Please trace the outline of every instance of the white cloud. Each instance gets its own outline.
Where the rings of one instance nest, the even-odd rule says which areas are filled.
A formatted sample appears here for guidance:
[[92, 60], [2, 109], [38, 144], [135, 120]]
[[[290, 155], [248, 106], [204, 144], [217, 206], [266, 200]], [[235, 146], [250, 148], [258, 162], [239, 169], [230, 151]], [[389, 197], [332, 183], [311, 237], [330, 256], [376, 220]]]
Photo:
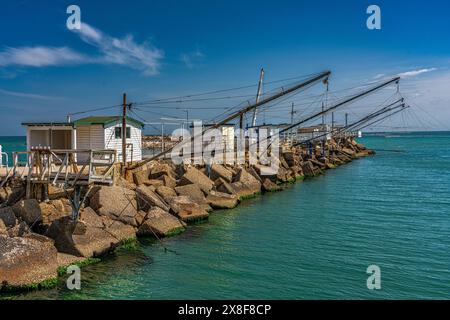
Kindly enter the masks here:
[[385, 74], [378, 74], [374, 76], [373, 79], [378, 79], [382, 78], [386, 76]]
[[147, 75], [151, 75], [158, 74], [161, 66], [161, 60], [163, 59], [164, 55], [163, 51], [152, 46], [148, 41], [140, 43], [136, 43], [132, 35], [128, 35], [123, 38], [118, 38], [112, 37], [93, 27], [83, 22], [80, 30], [72, 30], [77, 33], [84, 42], [96, 47], [102, 55], [96, 59], [100, 63], [107, 63], [123, 65], [141, 71]]
[[98, 55], [90, 56], [77, 52], [67, 47], [53, 47], [45, 46], [23, 47], [13, 48], [9, 47], [0, 52], [0, 66], [6, 67], [11, 66], [37, 67], [60, 66], [79, 64], [95, 63], [100, 64], [114, 64], [126, 66], [133, 69], [141, 71], [146, 75], [151, 75], [158, 74], [164, 54], [163, 51], [154, 47], [148, 42], [137, 43], [134, 39], [132, 35], [128, 35], [123, 38], [118, 38], [112, 37], [93, 27], [83, 22], [80, 30], [72, 30], [80, 36], [82, 41], [97, 48], [99, 52]]
[[180, 60], [184, 63], [186, 67], [191, 69], [195, 67], [204, 57], [204, 54], [198, 49], [194, 51], [189, 53], [184, 53], [180, 55]]
[[422, 68], [424, 69], [413, 70], [397, 74], [401, 77], [404, 78], [414, 77], [421, 74], [430, 72], [435, 71], [438, 69], [436, 68]]
[[37, 46], [35, 47], [6, 48], [3, 52], [0, 52], [0, 66], [7, 66], [14, 65], [30, 67], [39, 67], [54, 66], [83, 63], [89, 59], [85, 56], [76, 52], [69, 48], [65, 47], [51, 47]]
[[450, 90], [448, 90], [448, 84], [450, 81], [450, 71], [443, 71], [444, 68], [440, 68], [441, 72], [437, 72], [427, 78], [415, 78], [407, 79], [401, 86], [401, 92], [406, 99], [406, 103], [412, 106], [411, 111], [416, 114], [415, 121], [415, 126], [423, 130], [449, 130], [450, 110]]
[[59, 97], [55, 97], [43, 95], [28, 93], [15, 91], [11, 91], [2, 89], [0, 89], [0, 94], [23, 98], [37, 99], [46, 100], [60, 100], [64, 98]]

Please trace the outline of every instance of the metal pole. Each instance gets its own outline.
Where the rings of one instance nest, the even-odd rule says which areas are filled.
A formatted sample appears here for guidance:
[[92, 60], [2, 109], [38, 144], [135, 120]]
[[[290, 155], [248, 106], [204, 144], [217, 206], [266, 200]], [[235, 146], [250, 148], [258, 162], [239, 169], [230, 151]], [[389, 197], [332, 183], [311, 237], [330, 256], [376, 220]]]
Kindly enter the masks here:
[[164, 123], [162, 123], [161, 126], [162, 126], [161, 133], [161, 141], [162, 151], [164, 151]]
[[400, 77], [396, 77], [379, 85], [375, 86], [370, 89], [364, 91], [349, 98], [334, 105], [330, 107], [325, 110], [310, 116], [287, 127], [279, 131], [279, 135], [280, 134], [289, 130], [294, 127], [298, 126], [313, 119], [322, 115], [322, 113], [326, 113], [336, 109], [342, 106], [350, 103], [358, 99], [368, 95], [376, 91], [400, 80]]
[[126, 97], [126, 93], [124, 93], [123, 96], [123, 106], [122, 125], [122, 150], [122, 161], [125, 169], [126, 163], [127, 165], [126, 150], [126, 116], [127, 108]]
[[[256, 99], [256, 103], [258, 103], [260, 99], [262, 89], [262, 85], [264, 76], [264, 70], [262, 67], [260, 73], [260, 78], [258, 83], [258, 87]], [[254, 110], [252, 122], [252, 126], [256, 126], [256, 120], [257, 112], [257, 108], [254, 109]]]
[[331, 113], [332, 118], [331, 125], [331, 131], [335, 130], [334, 129], [334, 112]]
[[[321, 73], [318, 75], [311, 78], [291, 87], [290, 88], [272, 96], [266, 98], [254, 104], [237, 111], [231, 115], [207, 129], [203, 130], [202, 134], [208, 130], [215, 129], [225, 124], [241, 115], [253, 110], [255, 108], [268, 103], [277, 99], [285, 95], [289, 94], [307, 86], [311, 85], [324, 78], [328, 78], [332, 71], [327, 71]], [[142, 165], [171, 151], [174, 147], [170, 147], [170, 148], [159, 154], [151, 158], [146, 159], [142, 161], [138, 164], [136, 166]], [[192, 140], [196, 137], [192, 137], [191, 140]]]

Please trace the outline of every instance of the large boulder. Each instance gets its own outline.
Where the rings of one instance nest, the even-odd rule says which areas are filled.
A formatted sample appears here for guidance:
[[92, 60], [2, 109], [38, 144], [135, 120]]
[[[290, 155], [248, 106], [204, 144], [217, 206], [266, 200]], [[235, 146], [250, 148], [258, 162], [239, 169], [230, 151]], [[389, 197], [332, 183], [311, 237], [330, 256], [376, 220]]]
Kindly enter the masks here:
[[190, 185], [179, 186], [175, 188], [175, 190], [179, 196], [188, 196], [198, 204], [208, 211], [212, 210], [213, 209], [209, 206], [203, 193], [199, 186], [195, 184], [188, 184]]
[[289, 167], [294, 167], [292, 166], [298, 165], [299, 161], [299, 157], [296, 155], [291, 151], [287, 151], [282, 154], [282, 157]]
[[117, 220], [135, 227], [138, 227], [135, 217], [138, 212], [137, 207], [138, 207], [135, 192], [128, 189], [116, 186], [104, 186], [90, 196], [90, 207], [101, 215], [109, 217], [112, 219]]
[[56, 279], [57, 275], [58, 262], [57, 261], [57, 251], [50, 241], [42, 241], [31, 237], [27, 238], [16, 237], [14, 238], [4, 236], [0, 236], [0, 286], [17, 287], [22, 287], [36, 285], [44, 281]]
[[222, 178], [218, 178], [215, 183], [216, 187], [217, 190], [225, 193], [237, 195], [236, 194], [233, 187], [233, 186]]
[[7, 207], [3, 208], [0, 208], [0, 223], [2, 223], [8, 228], [14, 227], [17, 224], [17, 220], [13, 210], [11, 207]]
[[3, 203], [8, 206], [12, 206], [13, 205], [21, 199], [25, 194], [25, 188], [17, 182], [16, 185], [11, 187], [8, 187], [0, 188], [0, 203]]
[[363, 151], [368, 149], [362, 144], [355, 142], [357, 141], [352, 140], [352, 142], [358, 150], [359, 151]]
[[26, 199], [16, 203], [13, 207], [14, 212], [17, 218], [19, 218], [24, 221], [30, 226], [32, 226], [42, 221], [42, 215], [40, 207], [38, 202], [34, 199]]
[[223, 192], [236, 195], [241, 199], [253, 196], [261, 191], [261, 182], [243, 168], [240, 168], [235, 178], [235, 182], [230, 184], [225, 182], [217, 188], [217, 190]]
[[252, 166], [247, 169], [248, 173], [249, 173], [257, 180], [261, 183], [263, 182], [262, 179], [253, 166]]
[[174, 216], [158, 207], [155, 207], [149, 211], [144, 222], [140, 227], [138, 231], [138, 236], [150, 236], [165, 237], [179, 233], [185, 230], [181, 222]]
[[64, 268], [77, 263], [82, 263], [85, 259], [84, 257], [80, 257], [64, 253], [59, 252], [58, 251], [57, 256], [58, 267], [62, 267]]
[[83, 212], [82, 219], [73, 222], [68, 216], [54, 221], [45, 235], [55, 240], [55, 247], [61, 252], [76, 256], [85, 257], [101, 256], [117, 246], [124, 241], [135, 236], [135, 228], [105, 216], [100, 220], [93, 215], [97, 214], [93, 211], [88, 210]]
[[[243, 182], [238, 181], [230, 184], [232, 190], [231, 194], [235, 194], [240, 198], [238, 199], [243, 199], [251, 197], [260, 192], [260, 189], [252, 188], [243, 183]], [[221, 191], [221, 188], [219, 188], [219, 191]]]
[[138, 186], [147, 183], [149, 179], [149, 171], [147, 170], [141, 170], [133, 172], [133, 179], [134, 183]]
[[281, 167], [287, 169], [289, 169], [289, 165], [283, 156], [279, 157], [279, 162]]
[[105, 227], [105, 223], [110, 223], [113, 221], [108, 218], [104, 216], [103, 217], [99, 215], [90, 207], [86, 207], [82, 209], [81, 208], [79, 218], [81, 222], [82, 222], [88, 227], [104, 228]]
[[235, 177], [235, 182], [239, 182], [241, 183], [250, 189], [253, 193], [257, 193], [261, 191], [261, 182], [252, 175], [246, 170], [242, 167], [238, 172], [236, 178]]
[[30, 228], [26, 222], [23, 221], [8, 229], [7, 232], [10, 238], [11, 237], [22, 237], [32, 232]]
[[341, 151], [347, 155], [352, 158], [355, 157], [356, 153], [355, 151], [349, 148], [342, 148], [342, 150]]
[[136, 193], [138, 200], [138, 206], [139, 210], [148, 211], [151, 207], [155, 206], [160, 208], [164, 210], [165, 211], [169, 211], [170, 208], [168, 204], [156, 193], [149, 187], [145, 186], [141, 186], [136, 189]]
[[163, 181], [164, 185], [165, 186], [173, 189], [174, 188], [175, 188], [177, 183], [175, 178], [172, 177], [167, 175], [163, 175], [163, 176], [159, 178]]
[[67, 198], [61, 198], [63, 199], [52, 200], [47, 203], [51, 204], [54, 208], [55, 207], [57, 211], [66, 213], [67, 214], [71, 214], [72, 212], [72, 208], [70, 202]]
[[283, 167], [278, 168], [278, 169], [276, 177], [278, 181], [285, 183], [289, 181], [291, 179], [291, 175], [289, 170]]
[[265, 178], [263, 182], [263, 190], [267, 192], [281, 191], [281, 187], [268, 178]]
[[357, 152], [355, 156], [358, 158], [365, 157], [371, 155], [371, 151], [369, 150], [365, 150]]
[[238, 203], [238, 197], [235, 195], [230, 194], [211, 190], [209, 194], [206, 199], [206, 200], [213, 208], [226, 209], [230, 209], [236, 207]]
[[290, 170], [291, 170], [293, 176], [297, 179], [301, 178], [303, 175], [303, 173], [301, 167], [297, 165], [293, 166], [292, 166]]
[[144, 183], [145, 185], [150, 186], [154, 186], [156, 188], [160, 186], [163, 186], [164, 184], [164, 182], [162, 180], [158, 179], [149, 179], [148, 181]]
[[66, 193], [64, 189], [62, 188], [57, 187], [50, 184], [48, 186], [48, 198], [51, 200], [53, 200], [61, 198], [66, 196]]
[[230, 183], [232, 181], [233, 173], [222, 165], [218, 164], [213, 164], [211, 167], [211, 174], [210, 176], [211, 180], [216, 180], [219, 178], [221, 178]]
[[195, 184], [206, 194], [208, 194], [211, 189], [213, 188], [214, 184], [215, 183], [211, 180], [203, 173], [199, 170], [194, 167], [189, 167], [181, 178], [179, 182], [178, 181], [178, 186], [182, 186], [190, 184]]
[[4, 188], [0, 188], [0, 204], [3, 203], [7, 201], [9, 196], [12, 192], [12, 189], [9, 187], [2, 187]]
[[124, 188], [131, 190], [135, 190], [137, 187], [137, 185], [133, 182], [131, 182], [120, 176], [116, 178], [115, 177], [116, 182], [116, 186], [117, 185]]
[[[111, 247], [115, 247], [125, 241], [136, 238], [136, 229], [132, 227], [129, 225], [124, 224], [118, 221], [113, 220], [111, 223], [106, 222], [105, 225], [105, 231], [112, 236], [115, 240]], [[139, 212], [138, 214], [139, 218], [141, 216], [141, 212]]]
[[339, 159], [336, 155], [332, 154], [333, 155], [330, 155], [329, 159], [330, 163], [331, 163], [336, 166], [343, 164], [343, 161]]
[[165, 163], [156, 163], [153, 167], [150, 172], [150, 178], [153, 179], [157, 179], [163, 176], [164, 175], [171, 176], [169, 177], [175, 178], [176, 176], [176, 174], [172, 167], [169, 164]]
[[0, 235], [7, 235], [8, 229], [3, 220], [0, 219]]
[[54, 200], [47, 203], [43, 202], [39, 204], [42, 216], [41, 232], [45, 232], [52, 222], [65, 216], [71, 215], [71, 208], [66, 207], [61, 200]]
[[321, 169], [326, 169], [326, 163], [318, 160], [316, 159], [310, 159], [309, 161], [315, 166]]
[[312, 161], [304, 161], [302, 164], [302, 170], [306, 177], [307, 176], [314, 176], [320, 173], [320, 171], [317, 167], [316, 169], [311, 162]]
[[190, 221], [201, 220], [206, 218], [210, 215], [205, 209], [193, 201], [190, 197], [184, 196], [179, 196], [172, 199], [170, 203], [170, 207], [173, 212], [181, 219], [186, 222]]
[[157, 194], [162, 197], [165, 202], [168, 203], [169, 203], [171, 199], [177, 196], [177, 194], [174, 189], [166, 186], [161, 186], [156, 189]]

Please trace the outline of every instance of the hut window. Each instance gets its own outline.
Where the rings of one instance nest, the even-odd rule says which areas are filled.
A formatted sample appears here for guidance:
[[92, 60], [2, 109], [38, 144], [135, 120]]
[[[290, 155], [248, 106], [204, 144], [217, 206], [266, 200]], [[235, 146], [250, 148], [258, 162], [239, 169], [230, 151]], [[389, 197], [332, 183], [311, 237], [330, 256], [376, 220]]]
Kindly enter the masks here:
[[[115, 127], [115, 138], [117, 139], [121, 139], [122, 137], [122, 132], [121, 127]], [[126, 137], [127, 139], [131, 138], [131, 129], [130, 127], [126, 127]]]

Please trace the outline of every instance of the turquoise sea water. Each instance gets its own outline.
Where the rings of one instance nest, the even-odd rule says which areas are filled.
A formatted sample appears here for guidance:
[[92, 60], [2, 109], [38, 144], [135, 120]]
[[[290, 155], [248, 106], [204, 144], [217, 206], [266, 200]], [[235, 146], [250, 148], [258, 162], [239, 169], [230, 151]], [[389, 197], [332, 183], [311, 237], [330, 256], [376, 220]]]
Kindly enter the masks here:
[[0, 137], [0, 144], [2, 147], [2, 151], [8, 153], [8, 162], [11, 167], [12, 164], [12, 152], [19, 151], [25, 151], [26, 149], [26, 137], [22, 136], [10, 136], [8, 137]]
[[[144, 240], [136, 251], [122, 250], [105, 258], [102, 263], [82, 269], [82, 291], [65, 290], [63, 279], [56, 289], [25, 294], [17, 297], [28, 299], [216, 299], [224, 298], [239, 299], [432, 299], [450, 298], [450, 133], [411, 133], [364, 137], [361, 142], [379, 151], [376, 156], [361, 159], [327, 172], [322, 176], [292, 185], [282, 192], [269, 194], [244, 202], [237, 209], [213, 212], [208, 223], [190, 227], [186, 233], [163, 241], [164, 246], [175, 252], [165, 251], [159, 242]], [[381, 268], [381, 290], [368, 291], [366, 268], [373, 263]]]

